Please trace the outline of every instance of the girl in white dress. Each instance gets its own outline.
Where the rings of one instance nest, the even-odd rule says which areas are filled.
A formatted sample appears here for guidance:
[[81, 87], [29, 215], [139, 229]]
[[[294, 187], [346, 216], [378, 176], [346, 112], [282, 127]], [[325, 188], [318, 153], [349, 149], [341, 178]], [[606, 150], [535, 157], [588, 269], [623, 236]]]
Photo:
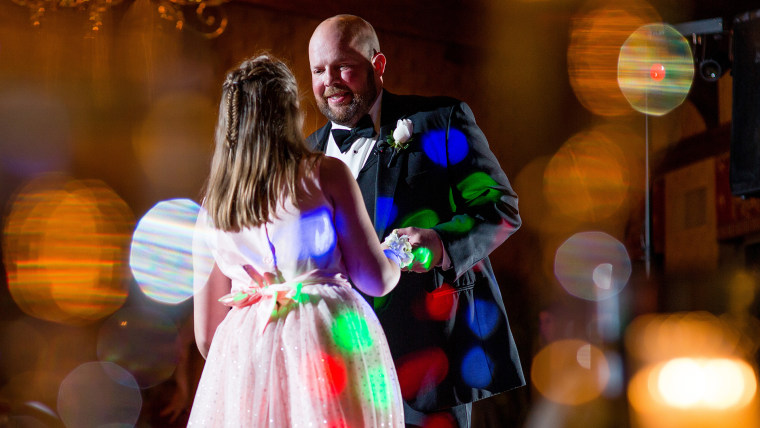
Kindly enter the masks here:
[[362, 201], [360, 191], [348, 168], [341, 161], [309, 151], [301, 130], [303, 121], [295, 78], [283, 63], [267, 55], [247, 60], [228, 74], [223, 89], [216, 135], [216, 146], [199, 221], [200, 233], [213, 254], [215, 263], [207, 282], [194, 296], [195, 335], [201, 354], [207, 358], [187, 426], [208, 427], [403, 427], [403, 411], [399, 384], [386, 340], [374, 312], [351, 284], [370, 296], [383, 296], [393, 288], [401, 275], [396, 254], [379, 242]]

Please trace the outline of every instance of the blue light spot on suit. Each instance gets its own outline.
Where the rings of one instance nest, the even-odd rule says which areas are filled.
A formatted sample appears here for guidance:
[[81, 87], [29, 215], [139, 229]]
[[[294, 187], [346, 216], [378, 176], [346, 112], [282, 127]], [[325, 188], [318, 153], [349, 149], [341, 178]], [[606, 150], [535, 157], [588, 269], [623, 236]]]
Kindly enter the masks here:
[[466, 353], [462, 360], [461, 369], [462, 380], [469, 386], [475, 388], [485, 388], [493, 381], [490, 368], [493, 364], [491, 359], [481, 347], [475, 346]]
[[499, 323], [499, 309], [495, 303], [479, 299], [474, 300], [475, 310], [468, 311], [466, 315], [468, 325], [474, 334], [481, 339], [485, 339], [491, 335], [495, 330]]
[[384, 230], [394, 221], [398, 213], [398, 208], [394, 205], [392, 197], [379, 196], [376, 200], [375, 225], [376, 230]]
[[435, 163], [441, 166], [446, 166], [458, 163], [464, 159], [468, 153], [468, 145], [466, 137], [461, 131], [451, 128], [449, 132], [447, 145], [445, 130], [433, 130], [428, 132], [422, 136], [422, 148], [426, 155]]

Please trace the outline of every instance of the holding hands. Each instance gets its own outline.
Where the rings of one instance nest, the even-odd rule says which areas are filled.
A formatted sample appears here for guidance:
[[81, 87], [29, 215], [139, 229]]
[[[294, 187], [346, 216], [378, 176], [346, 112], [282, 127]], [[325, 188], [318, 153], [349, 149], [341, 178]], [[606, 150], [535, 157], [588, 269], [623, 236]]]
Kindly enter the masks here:
[[[432, 229], [427, 229], [412, 227], [405, 227], [407, 228], [396, 229], [384, 240], [383, 247], [389, 257], [396, 260], [402, 268], [402, 271], [408, 271], [422, 273], [426, 272], [437, 266], [441, 265], [443, 254], [443, 245], [437, 233]], [[411, 251], [411, 260], [401, 260]]]

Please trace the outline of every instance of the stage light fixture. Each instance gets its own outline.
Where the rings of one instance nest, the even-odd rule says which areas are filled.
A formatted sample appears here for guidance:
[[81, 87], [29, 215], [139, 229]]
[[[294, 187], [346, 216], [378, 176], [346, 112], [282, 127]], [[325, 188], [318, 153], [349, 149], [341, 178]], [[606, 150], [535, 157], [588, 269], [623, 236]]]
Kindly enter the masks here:
[[728, 42], [729, 32], [724, 29], [722, 17], [684, 23], [673, 26], [690, 41], [693, 50], [697, 73], [704, 82], [716, 82], [727, 72], [731, 65], [728, 53]]

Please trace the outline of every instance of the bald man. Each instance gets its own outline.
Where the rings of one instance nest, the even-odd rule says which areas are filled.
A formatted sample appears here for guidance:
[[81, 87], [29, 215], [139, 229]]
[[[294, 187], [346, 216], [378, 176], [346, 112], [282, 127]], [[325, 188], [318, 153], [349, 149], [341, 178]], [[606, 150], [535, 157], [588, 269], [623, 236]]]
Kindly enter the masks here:
[[[521, 225], [517, 207], [517, 197], [476, 122], [466, 103], [447, 97], [398, 96], [382, 88], [386, 62], [373, 27], [363, 19], [350, 15], [339, 15], [321, 22], [310, 39], [309, 47], [312, 87], [318, 108], [329, 121], [307, 139], [314, 148], [346, 162], [359, 183], [367, 209], [381, 241], [393, 230], [410, 237], [416, 261], [404, 271], [397, 287], [387, 297], [370, 299], [385, 331], [398, 372], [407, 426], [420, 426], [437, 421], [448, 421], [453, 426], [470, 427], [472, 402], [526, 384], [502, 298], [488, 255]], [[403, 130], [411, 130], [411, 139], [405, 140]]]

